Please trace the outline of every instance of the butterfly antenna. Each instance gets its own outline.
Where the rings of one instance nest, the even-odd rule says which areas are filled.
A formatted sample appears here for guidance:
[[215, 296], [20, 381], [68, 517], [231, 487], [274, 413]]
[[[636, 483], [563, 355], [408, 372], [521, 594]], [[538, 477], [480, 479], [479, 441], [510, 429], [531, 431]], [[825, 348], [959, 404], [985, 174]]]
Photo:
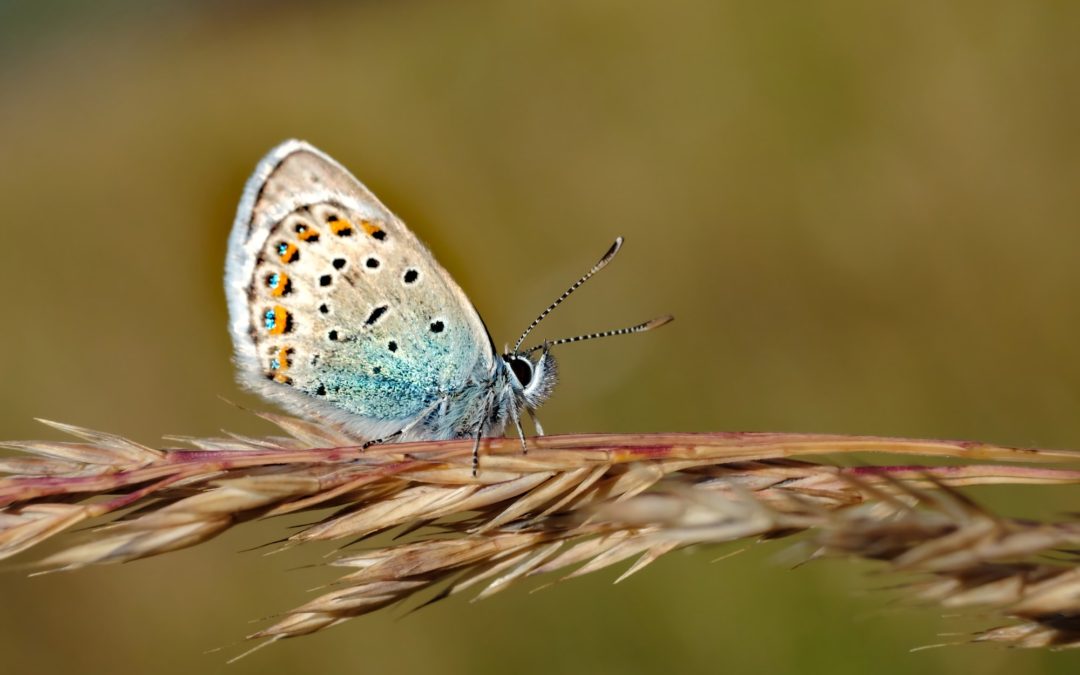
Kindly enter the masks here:
[[558, 345], [600, 338], [629, 334], [645, 332], [662, 326], [672, 321], [674, 317], [670, 315], [664, 315], [643, 323], [624, 328], [564, 338], [544, 343], [528, 350], [524, 354], [530, 354], [536, 351]]
[[596, 273], [602, 269], [611, 261], [621, 248], [623, 241], [622, 236], [616, 238], [613, 244], [597, 263], [584, 275], [572, 285], [534, 320], [522, 334], [514, 345], [513, 353], [517, 353], [519, 348], [531, 331], [543, 321], [550, 313]]

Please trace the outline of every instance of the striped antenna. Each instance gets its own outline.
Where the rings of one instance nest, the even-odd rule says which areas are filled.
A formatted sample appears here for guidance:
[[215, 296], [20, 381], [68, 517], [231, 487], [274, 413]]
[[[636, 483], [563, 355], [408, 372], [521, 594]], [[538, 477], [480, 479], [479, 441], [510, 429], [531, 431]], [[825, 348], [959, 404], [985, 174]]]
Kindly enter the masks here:
[[644, 332], [660, 327], [672, 321], [674, 317], [670, 315], [665, 315], [634, 326], [594, 333], [559, 339], [541, 344], [524, 352], [526, 355], [536, 351], [558, 345], [606, 337]]
[[532, 322], [515, 343], [512, 353], [518, 353], [518, 349], [532, 330], [549, 314], [590, 278], [596, 273], [602, 269], [611, 261], [621, 248], [624, 239], [620, 236], [616, 238], [613, 244], [598, 262], [593, 266], [591, 270], [573, 284]]

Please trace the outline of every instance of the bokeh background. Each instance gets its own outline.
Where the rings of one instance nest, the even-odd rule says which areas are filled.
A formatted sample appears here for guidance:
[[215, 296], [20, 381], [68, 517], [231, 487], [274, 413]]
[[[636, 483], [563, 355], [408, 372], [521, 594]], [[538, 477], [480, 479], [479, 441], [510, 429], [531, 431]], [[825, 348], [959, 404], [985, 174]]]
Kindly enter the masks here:
[[[152, 444], [165, 434], [269, 433], [272, 429], [220, 398], [265, 408], [234, 386], [221, 281], [226, 239], [242, 185], [262, 153], [286, 137], [306, 138], [345, 163], [417, 231], [471, 296], [501, 346], [622, 233], [628, 240], [620, 259], [544, 324], [546, 337], [618, 326], [670, 311], [678, 321], [654, 334], [563, 349], [563, 383], [541, 415], [549, 431], [774, 430], [964, 438], [1019, 445], [1080, 448], [1080, 226], [1080, 4], [1065, 2], [512, 2], [44, 2], [0, 0], [0, 286], [4, 291], [0, 355], [0, 437], [58, 437], [31, 419], [40, 416], [124, 434]], [[284, 642], [228, 668], [231, 673], [763, 672], [816, 673], [1076, 673], [1078, 656], [965, 646], [908, 653], [944, 634], [988, 625], [927, 608], [896, 607], [871, 566], [827, 561], [792, 570], [777, 543], [716, 563], [726, 548], [670, 556], [617, 588], [612, 570], [531, 594], [521, 587], [475, 605], [456, 598], [411, 615], [393, 609], [305, 639]], [[300, 550], [269, 557], [239, 550], [281, 536], [283, 522], [253, 525], [191, 550], [132, 564], [29, 579], [9, 566], [0, 579], [0, 661], [9, 673], [181, 673], [222, 671], [249, 622], [299, 604], [333, 573], [309, 566], [329, 551]], [[1048, 517], [1078, 506], [1075, 491], [1016, 488], [975, 492], [1004, 513]]]

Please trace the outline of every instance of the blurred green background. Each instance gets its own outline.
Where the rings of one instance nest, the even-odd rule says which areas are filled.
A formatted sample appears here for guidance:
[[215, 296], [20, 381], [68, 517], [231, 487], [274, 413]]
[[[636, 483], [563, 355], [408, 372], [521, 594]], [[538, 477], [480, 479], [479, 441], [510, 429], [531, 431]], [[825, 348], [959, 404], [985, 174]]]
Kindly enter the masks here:
[[[620, 260], [544, 324], [546, 337], [613, 327], [672, 311], [677, 323], [653, 334], [562, 350], [563, 382], [541, 416], [549, 432], [749, 429], [967, 438], [1009, 444], [1080, 448], [1080, 267], [1080, 132], [1080, 5], [1068, 2], [436, 2], [15, 2], [0, 0], [0, 196], [3, 206], [2, 438], [58, 437], [31, 419], [40, 416], [124, 434], [151, 444], [165, 434], [269, 433], [271, 429], [218, 397], [267, 408], [234, 386], [221, 281], [226, 238], [243, 183], [261, 155], [285, 137], [306, 138], [339, 159], [418, 232], [469, 293], [501, 347], [620, 234], [628, 238]], [[613, 570], [532, 594], [520, 587], [473, 606], [458, 598], [406, 617], [391, 609], [312, 637], [280, 643], [227, 669], [232, 673], [766, 672], [787, 673], [1076, 673], [1078, 656], [963, 646], [908, 654], [941, 634], [994, 624], [942, 616], [940, 608], [894, 608], [872, 566], [830, 561], [790, 570], [774, 544], [713, 564], [725, 548], [672, 555], [616, 588]], [[134, 564], [28, 579], [16, 571], [0, 575], [0, 660], [7, 673], [217, 673], [253, 620], [298, 605], [333, 573], [305, 568], [327, 550], [300, 550], [270, 557], [237, 550], [281, 536], [282, 522], [254, 525], [194, 549]], [[1075, 491], [1017, 488], [976, 492], [1008, 513], [1049, 517], [1078, 506]]]

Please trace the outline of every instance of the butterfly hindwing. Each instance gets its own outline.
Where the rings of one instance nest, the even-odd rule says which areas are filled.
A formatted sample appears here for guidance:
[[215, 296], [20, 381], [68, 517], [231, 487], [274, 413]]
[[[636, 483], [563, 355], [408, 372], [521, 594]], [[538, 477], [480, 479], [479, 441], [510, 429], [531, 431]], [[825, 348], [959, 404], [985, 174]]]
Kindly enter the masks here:
[[272, 151], [258, 166], [245, 191], [230, 240], [226, 279], [232, 333], [243, 382], [258, 392], [341, 423], [361, 437], [374, 438], [393, 433], [431, 409], [445, 393], [458, 389], [467, 381], [491, 376], [495, 355], [489, 335], [466, 296], [415, 235], [339, 164], [305, 143], [291, 140]]

